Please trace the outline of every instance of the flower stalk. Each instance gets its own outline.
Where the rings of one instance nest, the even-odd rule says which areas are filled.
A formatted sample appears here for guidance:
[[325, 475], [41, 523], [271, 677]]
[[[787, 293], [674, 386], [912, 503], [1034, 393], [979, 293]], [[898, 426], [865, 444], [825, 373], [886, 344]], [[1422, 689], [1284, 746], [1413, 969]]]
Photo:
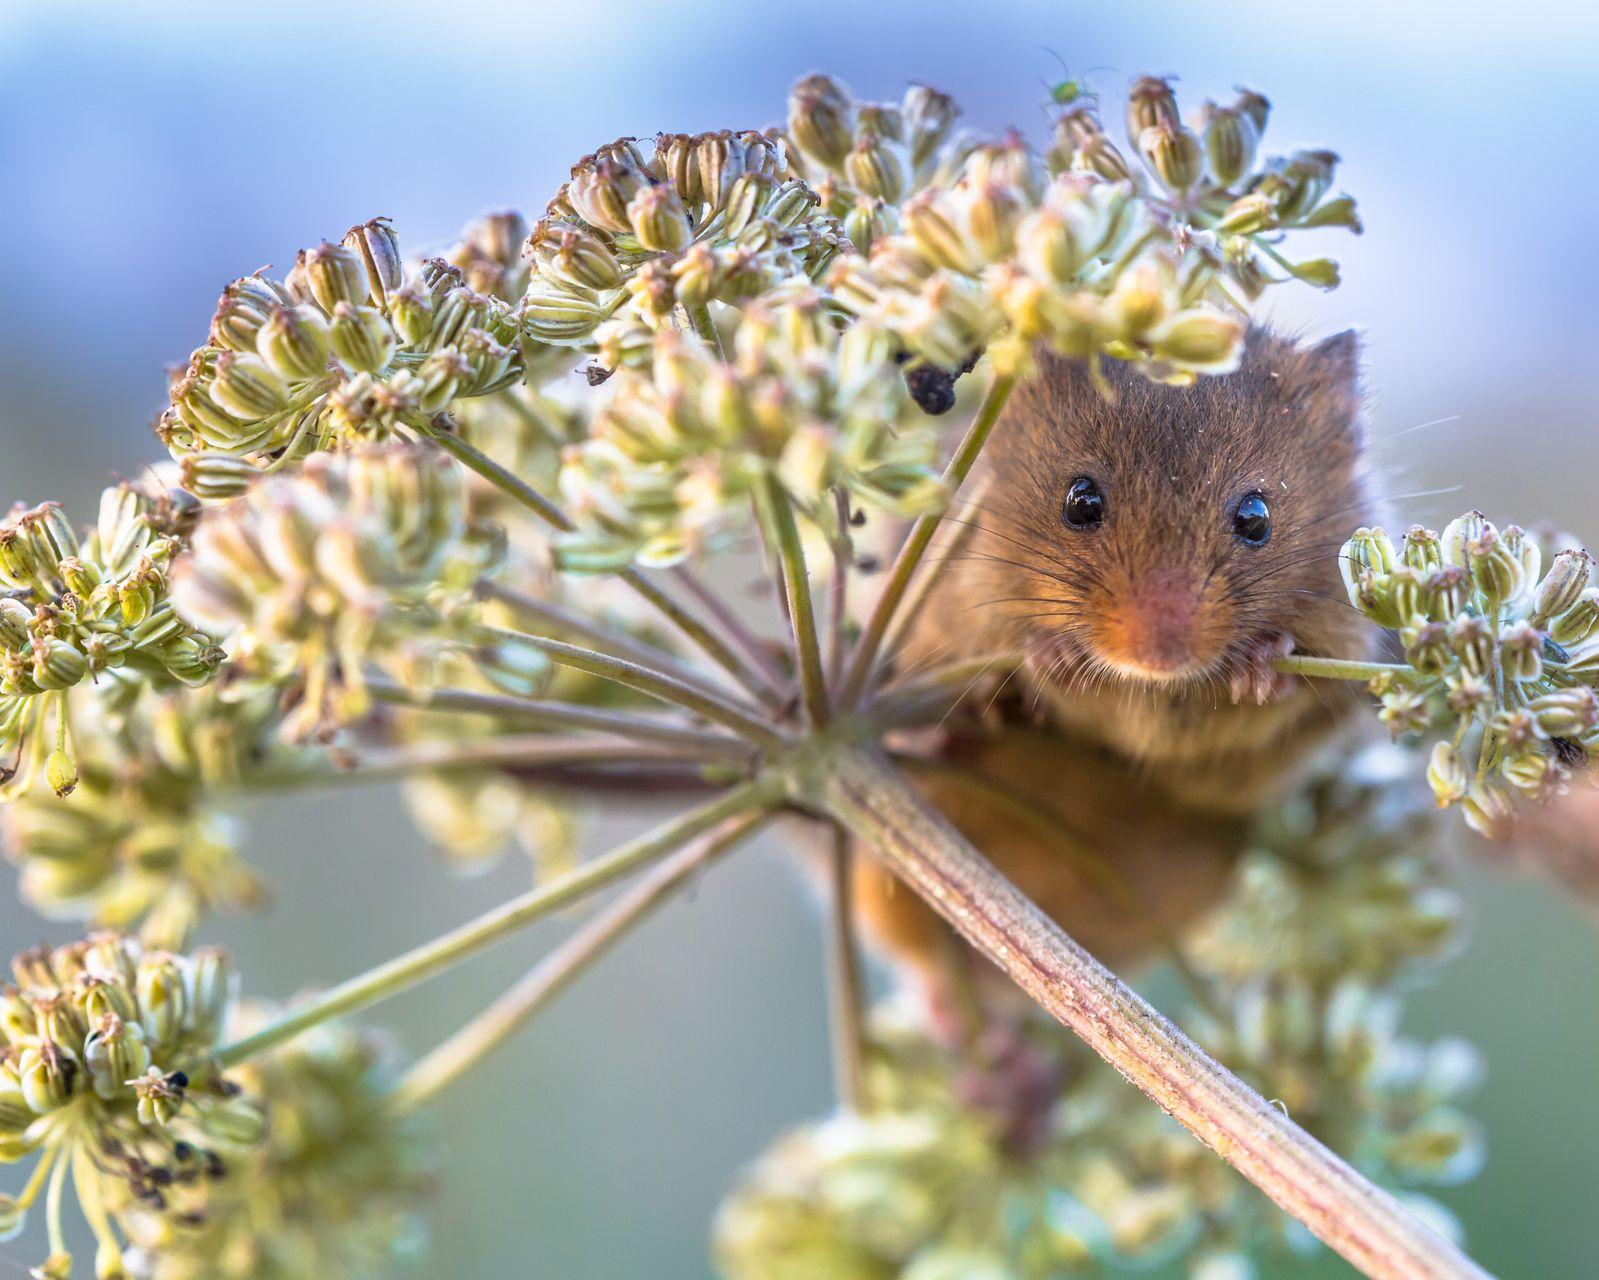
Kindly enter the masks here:
[[551, 1002], [660, 907], [688, 885], [700, 873], [753, 835], [769, 815], [754, 813], [731, 819], [666, 859], [539, 962], [486, 1009], [417, 1062], [395, 1091], [394, 1104], [402, 1110], [410, 1110], [432, 1101], [531, 1022]]
[[524, 894], [456, 929], [349, 980], [298, 1006], [270, 1025], [221, 1049], [215, 1057], [219, 1068], [225, 1069], [289, 1040], [313, 1026], [363, 1010], [419, 984], [528, 925], [656, 861], [727, 820], [770, 809], [779, 798], [779, 787], [769, 779], [741, 785], [554, 881]]
[[[868, 685], [886, 634], [943, 519], [942, 513], [922, 516], [913, 525], [894, 562], [855, 649], [841, 695], [841, 706], [855, 707]], [[970, 473], [1001, 414], [1017, 380], [1013, 375], [996, 373], [974, 418], [942, 474], [947, 493], [953, 496]]]
[[758, 511], [769, 542], [773, 546], [787, 604], [803, 698], [809, 723], [816, 728], [825, 727], [831, 715], [816, 616], [807, 565], [791, 502], [774, 475], [767, 471], [756, 490]]

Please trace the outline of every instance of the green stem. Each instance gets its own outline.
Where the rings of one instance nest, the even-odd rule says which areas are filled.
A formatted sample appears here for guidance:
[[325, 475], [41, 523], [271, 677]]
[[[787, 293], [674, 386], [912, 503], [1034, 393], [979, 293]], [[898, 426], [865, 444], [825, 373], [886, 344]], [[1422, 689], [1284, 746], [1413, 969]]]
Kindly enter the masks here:
[[[854, 708], [871, 677], [883, 639], [927, 549], [942, 522], [942, 515], [926, 515], [917, 520], [898, 554], [857, 645], [843, 689], [841, 706]], [[972, 470], [1016, 383], [1015, 376], [996, 374], [974, 419], [944, 471], [945, 487], [951, 500]]]
[[1279, 671], [1309, 677], [1346, 680], [1368, 681], [1383, 674], [1392, 672], [1414, 674], [1413, 669], [1406, 665], [1294, 655], [1275, 659], [1274, 668]]
[[487, 1008], [415, 1064], [395, 1091], [394, 1105], [407, 1111], [434, 1099], [534, 1019], [560, 993], [707, 866], [747, 838], [765, 819], [765, 814], [752, 814], [729, 820], [665, 860], [527, 972], [525, 976]]
[[725, 353], [719, 333], [706, 303], [695, 306], [685, 306], [685, 311], [693, 331], [720, 359], [725, 360]]
[[[711, 757], [693, 755], [681, 745], [640, 744], [595, 737], [564, 737], [545, 734], [504, 736], [466, 743], [431, 742], [362, 753], [349, 766], [329, 768], [324, 760], [310, 766], [264, 767], [245, 774], [244, 785], [252, 790], [285, 790], [309, 786], [383, 782], [427, 772], [440, 772], [613, 766], [709, 763]], [[748, 744], [728, 737], [724, 741], [742, 749], [748, 759]]]
[[[576, 526], [558, 507], [537, 490], [467, 442], [449, 426], [420, 418], [408, 421], [412, 427], [455, 457], [458, 461], [560, 531], [572, 531]], [[735, 678], [742, 686], [773, 702], [762, 681], [722, 639], [670, 597], [634, 565], [620, 571], [617, 576], [654, 607], [718, 665]]]
[[291, 1010], [270, 1025], [219, 1050], [216, 1062], [224, 1070], [282, 1043], [323, 1022], [363, 1010], [433, 977], [503, 938], [670, 853], [731, 818], [772, 809], [779, 797], [772, 781], [745, 783], [562, 877], [507, 902], [463, 926], [349, 980]]
[[1365, 1275], [1384, 1280], [1486, 1280], [1486, 1272], [1202, 1051], [1170, 1022], [1065, 934], [1061, 928], [1005, 878], [871, 748], [846, 747], [800, 759], [790, 788], [796, 804], [821, 808], [874, 848], [885, 864], [991, 961], [1156, 1103]]
[[746, 759], [751, 753], [749, 743], [721, 732], [702, 729], [678, 719], [604, 709], [585, 705], [452, 688], [415, 688], [372, 677], [366, 683], [367, 692], [377, 701], [436, 711], [490, 716], [529, 728], [587, 730], [637, 740], [680, 746], [689, 752], [731, 759]]
[[787, 601], [803, 697], [808, 718], [813, 727], [823, 728], [831, 717], [813, 599], [804, 551], [790, 500], [775, 476], [767, 469], [756, 487], [758, 513], [775, 551], [780, 576]]
[[586, 611], [553, 601], [540, 599], [489, 580], [483, 580], [477, 585], [476, 593], [480, 598], [497, 600], [524, 617], [534, 621], [544, 630], [556, 631], [597, 649], [645, 666], [658, 669], [686, 680], [697, 679], [695, 670], [675, 655], [644, 640], [607, 626]]
[[728, 728], [764, 749], [778, 749], [787, 745], [787, 738], [752, 708], [748, 709], [722, 696], [676, 678], [597, 651], [550, 638], [503, 628], [481, 626], [482, 634], [536, 648], [556, 664], [599, 677], [678, 706]]
[[869, 1105], [865, 1061], [865, 1002], [854, 906], [852, 868], [852, 835], [841, 826], [833, 827], [829, 864], [829, 889], [827, 919], [827, 953], [835, 1086], [841, 1106], [862, 1114]]

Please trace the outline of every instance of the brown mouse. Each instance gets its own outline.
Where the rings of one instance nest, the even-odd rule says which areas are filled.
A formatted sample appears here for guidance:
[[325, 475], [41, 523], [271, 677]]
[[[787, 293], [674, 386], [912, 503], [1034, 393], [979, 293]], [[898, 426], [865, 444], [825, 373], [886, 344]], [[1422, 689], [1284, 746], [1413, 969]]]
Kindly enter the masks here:
[[[941, 731], [906, 744], [920, 787], [989, 858], [1103, 961], [1120, 966], [1145, 956], [1220, 896], [1255, 810], [1283, 792], [1358, 703], [1358, 689], [1282, 676], [1270, 664], [1282, 652], [1355, 658], [1371, 651], [1377, 632], [1348, 605], [1337, 568], [1337, 550], [1352, 528], [1377, 522], [1377, 492], [1365, 464], [1356, 336], [1349, 332], [1307, 347], [1254, 328], [1237, 370], [1180, 387], [1160, 384], [1111, 361], [1106, 395], [1081, 362], [1043, 354], [1035, 377], [1018, 387], [989, 444], [968, 505], [953, 515], [928, 568], [935, 581], [898, 661], [904, 674], [954, 660], [1017, 654], [1021, 662], [995, 701], [994, 682], [975, 689]], [[936, 986], [949, 949], [946, 927], [869, 858], [856, 859], [856, 893], [869, 934], [898, 961]]]

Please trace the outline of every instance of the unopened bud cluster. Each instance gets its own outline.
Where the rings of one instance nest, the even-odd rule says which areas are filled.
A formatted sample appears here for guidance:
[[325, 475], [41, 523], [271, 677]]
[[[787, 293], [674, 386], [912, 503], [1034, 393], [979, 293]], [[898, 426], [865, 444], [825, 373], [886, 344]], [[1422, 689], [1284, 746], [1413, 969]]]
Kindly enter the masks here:
[[[387, 1273], [386, 1264], [420, 1244], [420, 1215], [430, 1187], [417, 1120], [392, 1107], [393, 1054], [375, 1037], [335, 1024], [319, 1027], [247, 1063], [231, 1073], [248, 1097], [258, 1101], [271, 1120], [265, 1138], [229, 1163], [228, 1175], [211, 1190], [199, 1221], [178, 1221], [171, 1215], [133, 1209], [128, 1216], [130, 1270], [148, 1280], [297, 1280], [311, 1276], [373, 1276]], [[267, 1024], [276, 1010], [252, 1003], [241, 1008], [232, 1030], [247, 1034]]]
[[281, 282], [258, 273], [229, 284], [218, 304], [207, 341], [172, 380], [169, 406], [157, 426], [158, 435], [182, 464], [183, 485], [206, 500], [238, 495], [257, 471], [335, 444], [382, 440], [400, 423], [445, 411], [456, 399], [486, 394], [522, 380], [521, 324], [507, 301], [470, 287], [461, 268], [443, 259], [429, 259], [408, 272], [389, 222], [380, 218], [351, 228], [339, 245], [326, 242], [300, 253], [294, 267]]
[[518, 308], [526, 335], [541, 342], [568, 345], [587, 343], [606, 319], [618, 314], [656, 328], [684, 310], [700, 310], [713, 302], [737, 304], [761, 296], [786, 281], [819, 279], [835, 256], [849, 246], [836, 220], [818, 210], [817, 194], [789, 172], [781, 145], [760, 132], [748, 131], [657, 135], [648, 159], [635, 138], [621, 138], [579, 161], [527, 241], [531, 278]]
[[390, 648], [440, 630], [453, 602], [500, 554], [496, 535], [467, 524], [459, 467], [426, 447], [392, 443], [312, 458], [292, 475], [267, 477], [252, 485], [241, 499], [204, 514], [173, 588], [182, 613], [227, 636], [236, 662], [264, 679], [296, 685], [296, 705], [283, 722], [284, 737], [298, 741], [358, 718], [368, 709], [362, 670]]
[[[974, 1277], [1035, 1280], [1183, 1263], [1192, 1277], [1261, 1275], [1251, 1258], [1264, 1242], [1303, 1248], [1312, 1243], [1249, 1186], [1058, 1027], [1042, 1022], [953, 1050], [905, 1009], [886, 1007], [872, 1021], [869, 1109], [794, 1131], [763, 1156], [723, 1206], [715, 1232], [718, 1262], [730, 1280]], [[1455, 1040], [1422, 1046], [1398, 1037], [1394, 984], [1452, 939], [1458, 912], [1426, 837], [1433, 825], [1423, 797], [1402, 787], [1404, 762], [1387, 746], [1348, 763], [1348, 776], [1326, 775], [1263, 822], [1232, 899], [1180, 946], [1204, 997], [1184, 1018], [1221, 1058], [1362, 1170], [1396, 1187], [1448, 1184], [1471, 1176], [1481, 1159], [1479, 1130], [1457, 1107], [1478, 1076], [1475, 1054]]]
[[807, 169], [829, 173], [828, 197], [851, 205], [844, 222], [860, 252], [836, 263], [829, 280], [841, 304], [892, 329], [915, 357], [936, 369], [957, 373], [985, 348], [999, 367], [1024, 369], [1032, 344], [1042, 341], [1073, 357], [1106, 356], [1137, 362], [1154, 377], [1180, 382], [1235, 365], [1245, 325], [1239, 307], [1270, 284], [1292, 276], [1327, 288], [1337, 283], [1336, 266], [1327, 259], [1291, 263], [1271, 243], [1288, 229], [1340, 225], [1359, 228], [1348, 198], [1326, 199], [1337, 158], [1320, 151], [1257, 163], [1256, 147], [1268, 113], [1265, 99], [1246, 93], [1230, 108], [1209, 104], [1192, 126], [1184, 125], [1169, 83], [1149, 77], [1134, 84], [1128, 103], [1128, 135], [1142, 164], [1130, 164], [1106, 135], [1092, 106], [1079, 105], [1061, 116], [1044, 167], [1018, 135], [995, 142], [947, 141], [955, 110], [941, 94], [914, 88], [900, 108], [859, 103], [836, 81], [813, 75], [791, 94], [788, 132]]
[[[127, 1212], [180, 1213], [203, 1197], [205, 1184], [223, 1175], [227, 1158], [261, 1138], [262, 1115], [235, 1087], [217, 1078], [209, 1064], [231, 1002], [232, 975], [226, 954], [210, 949], [186, 955], [143, 951], [133, 939], [105, 932], [65, 946], [25, 951], [13, 959], [14, 982], [0, 991], [0, 1160], [17, 1161], [36, 1154], [41, 1170], [65, 1166], [98, 1240], [97, 1276], [109, 1278], [125, 1275], [116, 1225]], [[4, 1200], [7, 1228], [16, 1229], [32, 1204], [42, 1180], [38, 1170], [21, 1196]], [[66, 1275], [71, 1261], [58, 1254], [45, 1264], [44, 1275]]]
[[587, 443], [569, 450], [560, 475], [561, 496], [582, 530], [558, 543], [558, 563], [578, 570], [614, 569], [636, 558], [646, 564], [669, 564], [719, 543], [733, 522], [747, 517], [752, 484], [764, 471], [775, 475], [800, 511], [816, 522], [837, 519], [830, 491], [837, 487], [864, 506], [912, 516], [938, 509], [945, 496], [937, 471], [940, 444], [929, 419], [911, 409], [889, 334], [863, 321], [840, 332], [817, 292], [804, 288], [792, 296], [751, 305], [741, 316], [726, 360], [693, 337], [669, 330], [654, 337], [643, 369], [621, 368], [613, 397], [595, 417]]
[[1397, 547], [1381, 529], [1359, 529], [1339, 554], [1350, 602], [1373, 621], [1396, 632], [1407, 669], [1382, 674], [1370, 685], [1381, 704], [1381, 717], [1395, 736], [1441, 733], [1431, 752], [1427, 779], [1440, 806], [1461, 804], [1468, 824], [1489, 837], [1505, 833], [1517, 795], [1541, 801], [1561, 792], [1599, 742], [1599, 587], [1590, 586], [1593, 558], [1575, 545], [1556, 551], [1545, 540], [1514, 525], [1499, 529], [1477, 511], [1453, 520], [1441, 534], [1413, 525]]
[[181, 721], [187, 743], [209, 736], [207, 708], [216, 700], [186, 691], [157, 697], [128, 713], [127, 722], [110, 727], [105, 716], [78, 719], [75, 737], [79, 783], [68, 798], [37, 786], [0, 811], [0, 833], [8, 857], [20, 867], [19, 888], [23, 900], [47, 917], [86, 920], [99, 927], [139, 930], [146, 943], [181, 948], [201, 916], [215, 909], [241, 909], [263, 901], [263, 887], [239, 856], [237, 825], [216, 808], [206, 776], [193, 758], [170, 751], [172, 721]]
[[[69, 794], [77, 778], [70, 731], [67, 692], [83, 687], [118, 683], [199, 684], [209, 679], [224, 656], [212, 639], [176, 613], [169, 594], [172, 567], [194, 515], [186, 497], [160, 495], [126, 482], [103, 492], [97, 525], [82, 539], [56, 503], [14, 509], [0, 524], [0, 752], [21, 766], [0, 772], [0, 796], [24, 792], [41, 770], [57, 794]], [[54, 710], [54, 728], [46, 724]]]

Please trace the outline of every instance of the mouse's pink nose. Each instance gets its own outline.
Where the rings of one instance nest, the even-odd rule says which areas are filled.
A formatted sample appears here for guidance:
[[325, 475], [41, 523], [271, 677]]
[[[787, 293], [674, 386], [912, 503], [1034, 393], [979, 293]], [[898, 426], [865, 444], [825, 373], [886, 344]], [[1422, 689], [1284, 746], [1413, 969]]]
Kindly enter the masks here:
[[1125, 597], [1104, 612], [1099, 636], [1107, 657], [1117, 666], [1156, 677], [1182, 674], [1199, 665], [1208, 655], [1201, 653], [1204, 627], [1203, 583], [1194, 581], [1192, 573], [1170, 569], [1152, 570], [1129, 584]]

